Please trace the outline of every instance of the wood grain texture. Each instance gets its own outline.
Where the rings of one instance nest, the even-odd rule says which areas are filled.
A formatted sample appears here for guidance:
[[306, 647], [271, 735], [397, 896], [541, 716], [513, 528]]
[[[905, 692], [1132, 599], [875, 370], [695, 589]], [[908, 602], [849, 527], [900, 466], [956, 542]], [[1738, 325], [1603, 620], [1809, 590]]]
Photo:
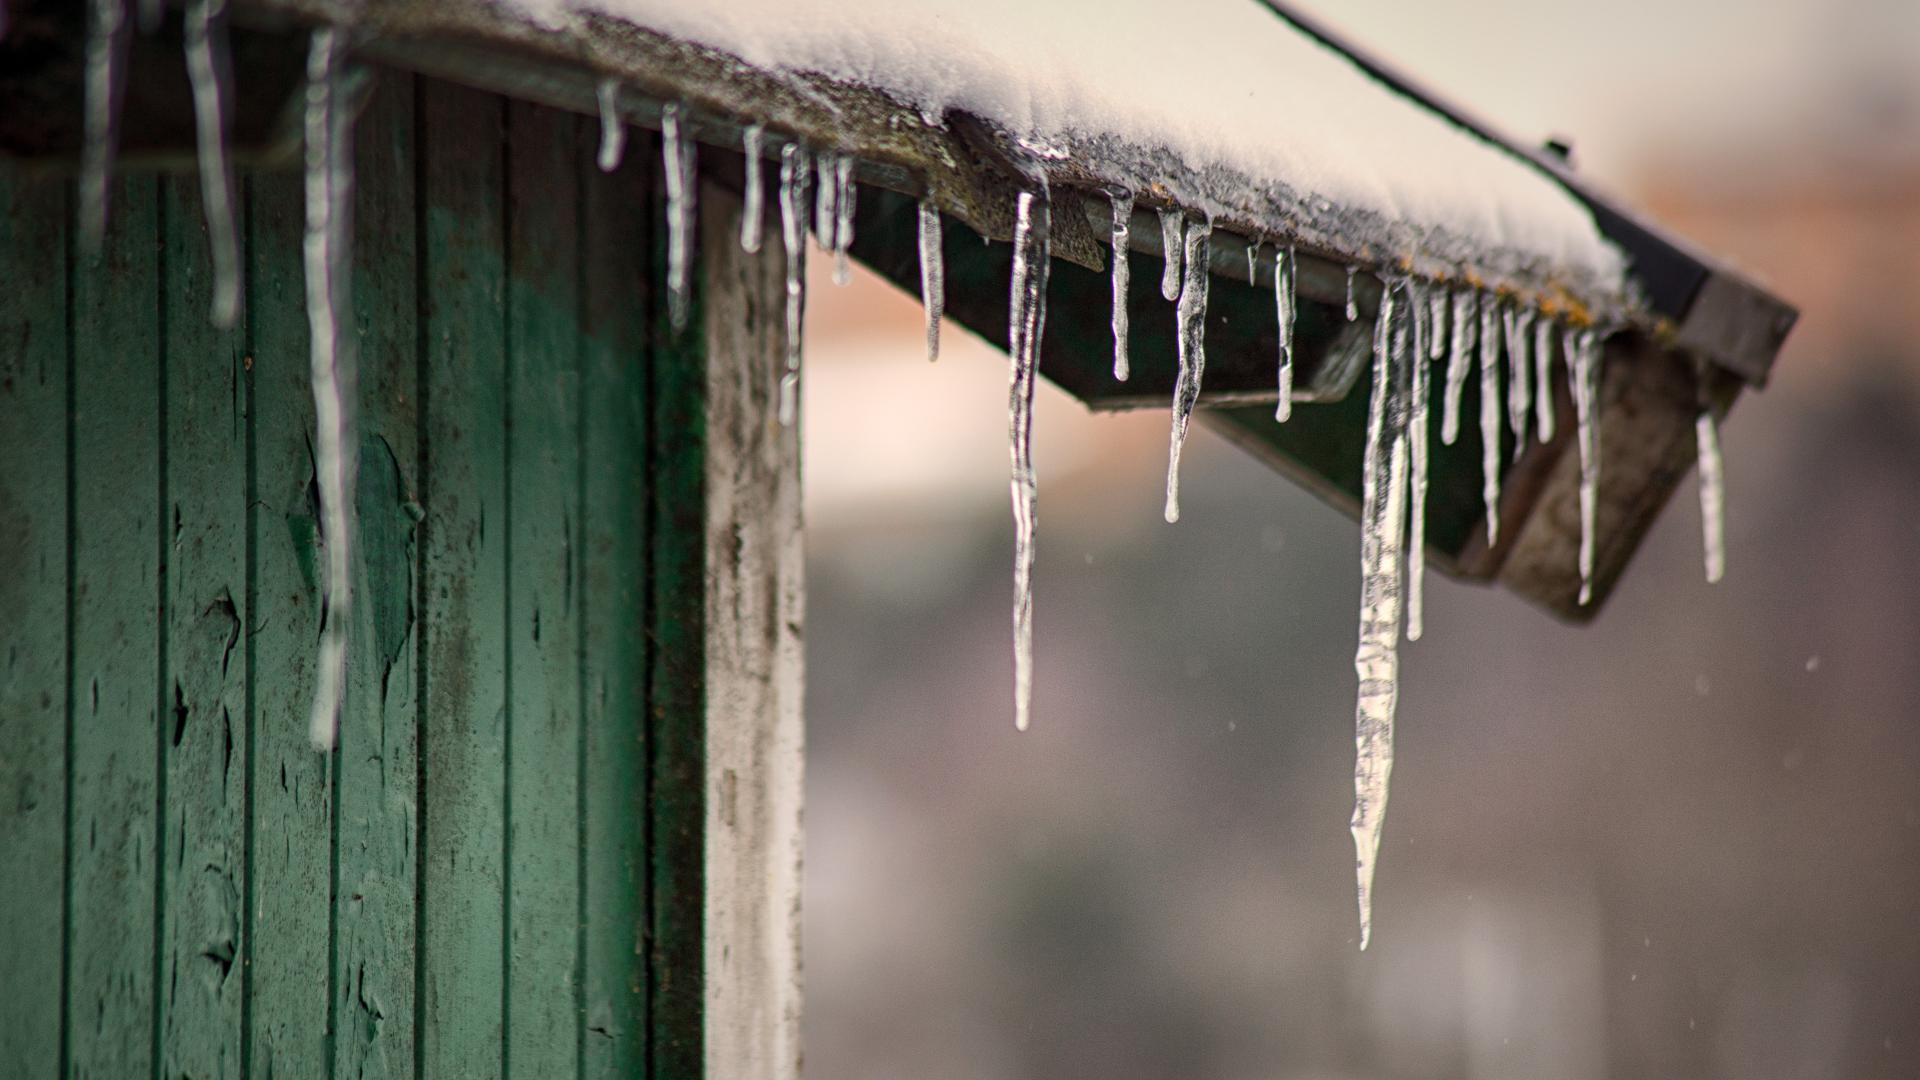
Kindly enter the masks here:
[[69, 562], [68, 502], [74, 491], [69, 470], [68, 205], [66, 185], [0, 172], [0, 250], [11, 263], [30, 260], [38, 272], [13, 275], [0, 294], [0, 464], [0, 591], [0, 966], [9, 985], [35, 989], [12, 995], [0, 1013], [0, 1071], [15, 1069], [22, 1078], [54, 1077], [60, 1069], [67, 800]]
[[752, 256], [737, 247], [739, 201], [711, 185], [702, 192], [703, 274], [706, 285], [705, 652], [705, 1075], [760, 1080], [797, 1077], [800, 1070], [800, 935], [804, 551], [801, 542], [800, 431], [776, 423], [777, 387], [784, 369], [784, 251], [777, 239]]

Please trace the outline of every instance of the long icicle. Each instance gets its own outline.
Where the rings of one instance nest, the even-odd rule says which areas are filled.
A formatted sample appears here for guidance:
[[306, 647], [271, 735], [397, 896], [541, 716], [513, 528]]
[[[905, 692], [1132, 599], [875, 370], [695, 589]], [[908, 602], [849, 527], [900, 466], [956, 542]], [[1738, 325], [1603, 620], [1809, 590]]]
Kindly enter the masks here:
[[1488, 547], [1497, 543], [1499, 536], [1499, 512], [1502, 457], [1501, 442], [1502, 434], [1500, 356], [1500, 338], [1502, 323], [1497, 298], [1491, 293], [1480, 293], [1479, 298], [1479, 357], [1481, 377], [1480, 420], [1482, 443], [1483, 497]]
[[1211, 222], [1204, 219], [1188, 222], [1184, 242], [1184, 280], [1177, 307], [1178, 380], [1174, 392], [1164, 516], [1169, 524], [1179, 520], [1179, 475], [1181, 455], [1188, 432], [1191, 416], [1201, 389], [1205, 366], [1204, 333], [1209, 281]]
[[849, 250], [854, 238], [857, 189], [853, 173], [856, 160], [852, 154], [842, 154], [836, 160], [834, 181], [836, 214], [831, 242], [834, 259], [833, 279], [836, 285], [845, 286], [851, 281]]
[[805, 180], [809, 167], [806, 149], [790, 141], [782, 148], [779, 196], [783, 244], [785, 251], [786, 332], [785, 351], [785, 370], [779, 386], [778, 420], [784, 426], [795, 424], [801, 364], [802, 316], [804, 297], [804, 259], [806, 243], [806, 207]]
[[618, 100], [621, 87], [619, 79], [606, 75], [597, 82], [596, 92], [601, 130], [601, 137], [596, 159], [597, 168], [604, 173], [611, 173], [618, 169], [623, 158], [626, 139], [626, 130], [618, 111]]
[[1276, 421], [1284, 423], [1290, 418], [1293, 401], [1293, 345], [1297, 308], [1295, 285], [1296, 261], [1294, 248], [1290, 245], [1276, 253], [1275, 274], [1275, 294], [1278, 346]]
[[763, 124], [755, 123], [748, 126], [743, 132], [743, 154], [745, 166], [744, 199], [742, 214], [740, 243], [743, 251], [750, 254], [757, 253], [761, 249], [764, 226], [764, 204], [762, 147], [764, 134]]
[[83, 249], [91, 254], [100, 251], [108, 219], [110, 185], [118, 139], [118, 120], [125, 52], [126, 13], [124, 0], [91, 0], [84, 58], [84, 111], [79, 182], [79, 214]]
[[1578, 602], [1584, 606], [1591, 601], [1595, 555], [1597, 495], [1601, 464], [1599, 443], [1598, 386], [1600, 363], [1599, 336], [1594, 329], [1579, 330], [1569, 327], [1563, 336], [1563, 351], [1575, 407], [1580, 464], [1579, 504], [1581, 523], [1581, 537], [1578, 558], [1581, 586]]
[[[1423, 633], [1424, 542], [1429, 465], [1429, 422], [1432, 345], [1442, 336], [1443, 308], [1427, 303], [1435, 296], [1444, 298], [1444, 289], [1409, 281], [1407, 285], [1409, 302], [1415, 312], [1410, 405], [1407, 433], [1411, 474], [1409, 505], [1410, 526], [1407, 544], [1406, 635], [1409, 640], [1419, 640]], [[1424, 308], [1426, 318], [1424, 324], [1417, 316]]]
[[1383, 287], [1374, 337], [1374, 361], [1363, 467], [1361, 563], [1362, 591], [1355, 667], [1358, 683], [1355, 722], [1355, 803], [1350, 826], [1356, 849], [1356, 878], [1361, 950], [1370, 942], [1373, 883], [1389, 790], [1398, 684], [1397, 655], [1401, 609], [1402, 531], [1405, 524], [1407, 448], [1399, 363], [1407, 357], [1405, 320], [1397, 320], [1392, 286]]
[[944, 311], [944, 272], [942, 220], [938, 209], [929, 195], [921, 200], [918, 207], [918, 239], [927, 357], [930, 362], [938, 358], [940, 324]]
[[[1535, 424], [1538, 441], [1543, 444], [1551, 442], [1555, 434], [1557, 401], [1552, 389], [1552, 355], [1555, 323], [1542, 312], [1536, 319], [1534, 325], [1533, 357], [1535, 368]], [[1571, 367], [1572, 357], [1570, 353], [1563, 358], [1563, 366]]]
[[1116, 381], [1125, 382], [1131, 377], [1128, 340], [1129, 318], [1127, 300], [1130, 283], [1130, 234], [1133, 200], [1130, 194], [1112, 195], [1112, 225], [1111, 229], [1112, 263], [1111, 271], [1112, 303], [1111, 323], [1113, 340], [1113, 376]]
[[310, 367], [315, 409], [315, 465], [325, 557], [324, 595], [315, 692], [309, 731], [314, 745], [326, 750], [334, 744], [345, 687], [347, 648], [351, 621], [353, 521], [352, 495], [357, 468], [356, 418], [357, 368], [354, 336], [350, 331], [350, 219], [352, 175], [352, 110], [342, 99], [340, 66], [346, 43], [346, 31], [329, 26], [313, 32], [307, 65], [305, 99], [305, 229], [303, 248], [306, 305], [310, 329]]
[[[1532, 403], [1531, 388], [1530, 331], [1534, 315], [1532, 309], [1524, 306], [1516, 299], [1507, 304], [1503, 312], [1510, 382], [1508, 401], [1508, 414], [1510, 425], [1518, 443], [1524, 443]], [[1524, 445], [1516, 445], [1516, 457]]]
[[1478, 318], [1477, 293], [1469, 288], [1454, 288], [1451, 297], [1451, 329], [1443, 406], [1442, 439], [1444, 445], [1453, 446], [1458, 437], [1464, 386], [1470, 372], [1475, 347]]
[[1177, 301], [1182, 287], [1181, 255], [1183, 246], [1184, 214], [1176, 206], [1159, 210], [1162, 238], [1163, 272], [1161, 283], [1161, 291], [1163, 298], [1169, 301]]
[[667, 191], [668, 257], [667, 279], [671, 326], [676, 331], [684, 329], [689, 315], [689, 274], [693, 237], [696, 191], [696, 144], [682, 135], [680, 121], [681, 107], [676, 103], [668, 103], [662, 113], [663, 157]]
[[192, 0], [185, 13], [185, 58], [193, 93], [199, 173], [204, 217], [208, 231], [212, 269], [211, 322], [222, 329], [234, 326], [241, 303], [238, 239], [226, 142], [227, 100], [222, 81], [227, 65], [225, 23], [226, 0]]
[[1022, 732], [1029, 727], [1032, 692], [1032, 577], [1037, 509], [1037, 491], [1032, 454], [1033, 404], [1040, 345], [1044, 330], [1046, 289], [1050, 270], [1050, 202], [1043, 177], [1038, 191], [1022, 191], [1017, 199], [1009, 309], [1011, 498], [1016, 530], [1014, 580], [1015, 727]]
[[1696, 421], [1696, 439], [1705, 573], [1708, 583], [1717, 583], [1723, 578], [1725, 566], [1724, 541], [1724, 466], [1720, 448], [1715, 414], [1710, 407], [1703, 407]]

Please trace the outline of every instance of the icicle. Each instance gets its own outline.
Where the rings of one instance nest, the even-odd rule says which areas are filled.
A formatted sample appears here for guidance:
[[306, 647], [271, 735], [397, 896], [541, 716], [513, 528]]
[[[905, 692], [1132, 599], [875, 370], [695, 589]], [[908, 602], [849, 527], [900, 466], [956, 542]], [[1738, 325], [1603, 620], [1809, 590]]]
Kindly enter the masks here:
[[312, 33], [305, 93], [305, 229], [303, 251], [306, 303], [310, 332], [310, 366], [315, 408], [315, 466], [325, 558], [324, 590], [315, 697], [310, 720], [310, 737], [318, 748], [332, 747], [345, 686], [347, 645], [350, 625], [353, 528], [352, 500], [357, 454], [354, 407], [357, 390], [356, 352], [349, 311], [353, 111], [341, 98], [340, 64], [346, 31], [328, 26]]
[[[1551, 373], [1554, 322], [1543, 313], [1537, 317], [1534, 327], [1533, 355], [1535, 367], [1535, 422], [1537, 437], [1542, 445], [1551, 442], [1555, 433], [1556, 413], [1556, 399], [1552, 389]], [[1570, 353], [1562, 359], [1565, 366], [1571, 366], [1572, 358]]]
[[1021, 191], [1017, 201], [1009, 311], [1011, 496], [1016, 530], [1014, 585], [1015, 725], [1022, 732], [1029, 726], [1032, 686], [1032, 576], [1037, 496], [1031, 444], [1033, 397], [1045, 316], [1045, 297], [1050, 267], [1050, 205], [1043, 177], [1039, 191]]
[[1597, 331], [1568, 328], [1563, 337], [1563, 351], [1575, 408], [1581, 469], [1578, 495], [1581, 521], [1581, 537], [1578, 560], [1581, 583], [1579, 603], [1584, 606], [1591, 601], [1595, 548], [1595, 524], [1600, 466], [1599, 445], [1598, 386], [1600, 354]]
[[944, 310], [944, 274], [941, 218], [938, 210], [930, 197], [922, 200], [919, 205], [919, 251], [928, 361], [934, 361], [938, 356], [940, 323]]
[[683, 138], [680, 127], [680, 105], [670, 102], [662, 110], [663, 153], [667, 195], [668, 253], [667, 279], [671, 326], [677, 331], [684, 328], [688, 316], [689, 296], [689, 276], [696, 193], [696, 144]]
[[1290, 418], [1293, 393], [1293, 344], [1296, 310], [1295, 276], [1296, 272], [1296, 258], [1294, 249], [1290, 246], [1276, 255], [1275, 278], [1275, 294], [1278, 325], [1278, 342], [1277, 399], [1275, 418], [1277, 422], [1285, 422]]
[[1417, 315], [1424, 309], [1426, 317], [1424, 326], [1416, 317], [1412, 358], [1411, 395], [1407, 434], [1411, 474], [1407, 563], [1406, 634], [1408, 640], [1420, 640], [1423, 630], [1424, 539], [1429, 463], [1430, 366], [1434, 344], [1441, 338], [1444, 307], [1430, 302], [1436, 299], [1444, 300], [1444, 290], [1409, 281], [1407, 285], [1409, 301]]
[[1257, 285], [1258, 263], [1260, 250], [1262, 246], [1258, 240], [1249, 240], [1246, 250], [1248, 277], [1250, 285]]
[[1724, 575], [1724, 468], [1717, 431], [1717, 422], [1711, 408], [1703, 408], [1696, 421], [1696, 438], [1706, 580], [1710, 583], [1718, 583]]
[[1358, 311], [1356, 292], [1356, 286], [1357, 266], [1349, 265], [1346, 269], [1345, 314], [1347, 322], [1357, 321]]
[[[1517, 440], [1524, 441], [1532, 401], [1531, 390], [1530, 330], [1534, 317], [1533, 309], [1522, 306], [1517, 300], [1504, 309], [1503, 315], [1508, 358], [1510, 383], [1508, 409], [1510, 426]], [[1516, 446], [1516, 456], [1522, 447]]]
[[816, 154], [814, 163], [816, 179], [813, 233], [820, 245], [825, 248], [833, 247], [838, 195], [836, 157], [831, 151], [822, 151]]
[[192, 0], [185, 14], [185, 50], [188, 73], [192, 84], [203, 211], [209, 236], [213, 274], [212, 281], [211, 322], [220, 329], [233, 326], [241, 303], [238, 243], [226, 145], [226, 99], [221, 80], [226, 68], [224, 18], [225, 0]]
[[1164, 516], [1171, 524], [1179, 519], [1179, 465], [1193, 410], [1201, 389], [1205, 363], [1204, 335], [1209, 279], [1211, 221], [1201, 220], [1188, 223], [1184, 241], [1184, 281], [1177, 307], [1177, 327], [1178, 377], [1173, 400], [1169, 458]]
[[1396, 327], [1393, 289], [1383, 287], [1374, 338], [1374, 359], [1364, 459], [1361, 556], [1362, 586], [1358, 642], [1355, 658], [1358, 687], [1355, 720], [1355, 800], [1351, 829], [1356, 849], [1356, 873], [1361, 949], [1368, 947], [1371, 929], [1371, 894], [1389, 788], [1398, 682], [1397, 651], [1400, 628], [1402, 556], [1407, 460], [1404, 402], [1398, 384], [1399, 366], [1408, 359], [1405, 326]]
[[779, 199], [786, 268], [786, 328], [785, 371], [779, 387], [778, 419], [781, 424], [791, 426], [796, 418], [801, 358], [802, 309], [804, 296], [804, 259], [806, 239], [805, 211], [806, 199], [804, 187], [809, 165], [806, 152], [798, 143], [789, 143], [782, 148]]
[[1429, 360], [1438, 360], [1444, 355], [1447, 339], [1448, 295], [1446, 289], [1437, 285], [1422, 285], [1422, 290], [1427, 293], [1427, 329], [1425, 357]]
[[763, 125], [756, 123], [748, 126], [743, 133], [743, 152], [745, 164], [744, 200], [741, 224], [741, 248], [748, 253], [757, 253], [761, 248], [764, 216], [763, 203], [762, 157]]
[[1483, 293], [1478, 296], [1479, 317], [1478, 340], [1481, 377], [1480, 420], [1482, 442], [1483, 496], [1487, 530], [1487, 543], [1490, 547], [1498, 541], [1501, 468], [1501, 389], [1499, 368], [1501, 317], [1497, 298], [1493, 294]]
[[1178, 208], [1166, 208], [1159, 211], [1162, 234], [1163, 272], [1161, 287], [1163, 298], [1169, 301], [1178, 301], [1182, 286], [1181, 252], [1183, 244], [1184, 216]]
[[97, 253], [103, 240], [108, 216], [109, 190], [118, 136], [118, 116], [124, 60], [125, 0], [92, 0], [85, 47], [83, 140], [80, 154], [79, 215], [84, 249]]
[[1468, 377], [1475, 347], [1478, 316], [1476, 292], [1467, 288], [1455, 288], [1451, 296], [1451, 330], [1443, 407], [1442, 442], [1450, 447], [1457, 441], [1464, 385]]
[[837, 159], [835, 172], [836, 204], [837, 212], [832, 244], [835, 260], [833, 276], [836, 285], [845, 286], [851, 281], [849, 250], [854, 238], [854, 218], [857, 193], [853, 172], [855, 160], [851, 154], [844, 154]]
[[596, 88], [601, 128], [601, 138], [596, 162], [599, 170], [605, 173], [611, 173], [618, 169], [623, 158], [626, 136], [626, 131], [617, 109], [620, 89], [620, 81], [609, 75], [599, 80]]
[[1113, 376], [1116, 381], [1125, 382], [1130, 378], [1130, 363], [1128, 349], [1129, 316], [1127, 300], [1130, 283], [1130, 230], [1133, 202], [1132, 195], [1114, 195], [1112, 199], [1112, 309], [1111, 320], [1114, 350]]

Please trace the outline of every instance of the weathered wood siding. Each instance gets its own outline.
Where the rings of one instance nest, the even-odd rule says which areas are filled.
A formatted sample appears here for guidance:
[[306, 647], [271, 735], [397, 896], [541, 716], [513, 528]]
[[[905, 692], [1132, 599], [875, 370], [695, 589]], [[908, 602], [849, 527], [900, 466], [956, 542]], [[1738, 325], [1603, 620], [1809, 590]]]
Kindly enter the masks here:
[[715, 360], [732, 377], [777, 355], [780, 241], [707, 272], [757, 281], [752, 319], [697, 318], [684, 335], [666, 329], [657, 141], [634, 131], [624, 167], [607, 176], [593, 167], [594, 121], [389, 71], [382, 74], [358, 127], [354, 289], [362, 380], [355, 621], [347, 702], [337, 749], [323, 755], [306, 740], [322, 559], [312, 458], [298, 174], [250, 174], [240, 183], [247, 310], [230, 333], [208, 326], [209, 264], [195, 177], [131, 173], [113, 185], [113, 223], [97, 258], [79, 250], [71, 182], [0, 169], [0, 710], [0, 1077], [694, 1077], [715, 1057], [706, 1040], [707, 678], [711, 639], [736, 619], [707, 605], [781, 581], [792, 592], [749, 613], [769, 650], [736, 666], [763, 694], [726, 714], [735, 740], [778, 708], [793, 867], [798, 861], [798, 518], [791, 437], [730, 411], [726, 437], [752, 441], [780, 518], [742, 525], [758, 547], [718, 595], [708, 583], [708, 335], [720, 328], [756, 356]]

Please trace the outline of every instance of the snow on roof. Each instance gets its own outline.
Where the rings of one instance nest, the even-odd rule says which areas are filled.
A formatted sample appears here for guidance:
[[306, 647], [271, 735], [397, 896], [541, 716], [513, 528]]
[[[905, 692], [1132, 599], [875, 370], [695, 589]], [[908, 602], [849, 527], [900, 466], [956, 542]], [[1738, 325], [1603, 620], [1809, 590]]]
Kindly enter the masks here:
[[[1376, 222], [1367, 240], [1376, 246], [1389, 237], [1384, 256], [1525, 265], [1617, 297], [1625, 293], [1623, 256], [1600, 233], [1586, 207], [1543, 171], [1391, 89], [1254, 0], [1112, 0], [1099, 4], [1017, 0], [506, 0], [526, 18], [555, 30], [589, 12], [730, 54], [758, 68], [865, 85], [934, 117], [958, 109], [998, 125], [1041, 156], [1079, 155], [1086, 147], [1116, 142], [1171, 155], [1192, 172], [1225, 174], [1232, 184], [1274, 186], [1310, 216], [1338, 209]], [[1206, 192], [1182, 192], [1213, 212]]]

